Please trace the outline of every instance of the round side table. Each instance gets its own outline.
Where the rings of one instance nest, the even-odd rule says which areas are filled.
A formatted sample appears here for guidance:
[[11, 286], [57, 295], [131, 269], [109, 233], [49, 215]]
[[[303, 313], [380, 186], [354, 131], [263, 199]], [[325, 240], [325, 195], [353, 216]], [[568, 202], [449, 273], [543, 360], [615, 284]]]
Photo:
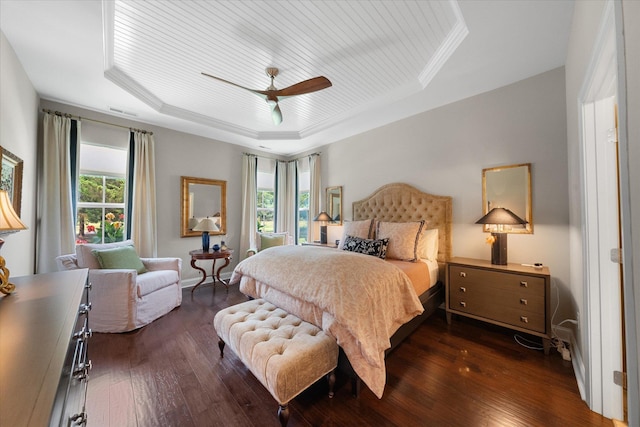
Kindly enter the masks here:
[[[207, 272], [203, 268], [196, 265], [196, 260], [213, 260], [211, 271], [211, 276], [213, 280], [213, 284], [215, 287], [216, 282], [221, 282], [228, 290], [228, 281], [225, 281], [220, 278], [220, 274], [221, 270], [228, 266], [232, 258], [233, 250], [231, 249], [215, 251], [211, 249], [208, 251], [204, 251], [200, 249], [189, 251], [191, 258], [191, 265], [193, 268], [201, 271], [203, 276], [201, 280], [191, 289], [191, 293], [204, 282], [207, 276]], [[225, 263], [216, 270], [215, 268], [217, 259], [224, 259]]]

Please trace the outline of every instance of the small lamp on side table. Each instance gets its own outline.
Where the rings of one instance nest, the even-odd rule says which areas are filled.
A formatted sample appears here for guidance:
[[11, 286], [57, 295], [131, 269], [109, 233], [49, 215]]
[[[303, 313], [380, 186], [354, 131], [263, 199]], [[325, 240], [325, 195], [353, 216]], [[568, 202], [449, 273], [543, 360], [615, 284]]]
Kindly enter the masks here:
[[200, 221], [192, 230], [195, 231], [202, 231], [202, 249], [204, 253], [209, 251], [210, 238], [209, 240], [209, 232], [219, 231], [218, 227], [215, 220], [213, 218], [207, 217]]
[[475, 223], [477, 224], [482, 224], [495, 225], [496, 229], [492, 233], [493, 238], [491, 256], [491, 263], [497, 265], [507, 265], [507, 234], [505, 229], [505, 225], [523, 225], [528, 222], [519, 217], [507, 208], [494, 208]]
[[[11, 200], [9, 199], [8, 192], [4, 190], [0, 190], [0, 235], [7, 234], [27, 229], [26, 225], [21, 220], [13, 208]], [[15, 290], [15, 286], [9, 282], [9, 270], [5, 265], [5, 259], [0, 255], [0, 292], [7, 295]], [[0, 238], [0, 249], [4, 243], [4, 240]]]
[[322, 211], [314, 218], [314, 221], [319, 222], [320, 222], [320, 243], [325, 244], [327, 243], [327, 223], [331, 221], [332, 221], [332, 219], [326, 212]]

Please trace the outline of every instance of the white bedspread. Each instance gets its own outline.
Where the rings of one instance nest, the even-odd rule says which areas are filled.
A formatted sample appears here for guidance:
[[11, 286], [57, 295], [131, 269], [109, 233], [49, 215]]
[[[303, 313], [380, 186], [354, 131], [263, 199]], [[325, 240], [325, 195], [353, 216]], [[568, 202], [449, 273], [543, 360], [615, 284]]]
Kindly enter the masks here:
[[424, 311], [408, 277], [397, 267], [378, 258], [366, 255], [317, 247], [288, 245], [266, 249], [238, 264], [231, 277], [230, 284], [240, 283], [240, 290], [247, 295], [264, 299], [321, 328], [335, 337], [347, 356], [354, 370], [378, 398], [382, 398], [386, 377], [384, 353], [390, 346], [389, 338], [402, 325]]

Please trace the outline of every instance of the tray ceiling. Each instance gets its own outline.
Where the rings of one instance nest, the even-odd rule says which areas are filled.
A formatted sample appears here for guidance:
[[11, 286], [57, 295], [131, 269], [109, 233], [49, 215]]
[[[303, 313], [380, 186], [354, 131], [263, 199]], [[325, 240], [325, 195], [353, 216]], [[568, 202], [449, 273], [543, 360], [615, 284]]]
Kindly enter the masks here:
[[[533, 7], [532, 2], [520, 2], [524, 10], [517, 11], [507, 2], [421, 1], [91, 1], [26, 1], [2, 0], [2, 29], [17, 53], [37, 91], [45, 98], [91, 109], [129, 116], [133, 119], [259, 149], [269, 149], [281, 154], [294, 154], [436, 106], [440, 99], [424, 100], [427, 94], [439, 95], [434, 79], [454, 80], [457, 74], [470, 74], [477, 61], [480, 73], [483, 59], [467, 51], [468, 61], [457, 61], [473, 68], [469, 71], [463, 67], [441, 79], [443, 69], [473, 37], [492, 37], [494, 29], [481, 27], [483, 10], [478, 4], [490, 5], [485, 21], [488, 26], [496, 21], [495, 10], [523, 19], [527, 11], [532, 22], [553, 11], [557, 14], [550, 22], [553, 38], [539, 31], [531, 36], [538, 43], [551, 43], [560, 32], [561, 44], [553, 48], [553, 58], [528, 72], [532, 75], [563, 64], [572, 2], [555, 2], [562, 6]], [[283, 124], [273, 125], [269, 106], [255, 94], [201, 75], [202, 71], [253, 89], [263, 90], [271, 83], [264, 70], [271, 65], [281, 70], [274, 83], [279, 89], [322, 74], [334, 84], [325, 90], [280, 100]], [[57, 42], [29, 37], [27, 25], [50, 33]], [[47, 55], [47, 45], [67, 44], [66, 49], [53, 59]], [[68, 74], [75, 86], [54, 84]], [[532, 41], [524, 37], [515, 37], [525, 42], [521, 47], [528, 49]], [[448, 96], [460, 99], [460, 95], [454, 90]]]

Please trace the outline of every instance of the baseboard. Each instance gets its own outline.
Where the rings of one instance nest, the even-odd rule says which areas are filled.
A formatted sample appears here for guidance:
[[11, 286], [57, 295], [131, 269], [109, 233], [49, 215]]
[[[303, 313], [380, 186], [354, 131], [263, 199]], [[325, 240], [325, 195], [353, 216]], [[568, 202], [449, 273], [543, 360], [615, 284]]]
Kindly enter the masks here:
[[[182, 280], [181, 285], [182, 288], [191, 288], [195, 286], [201, 279], [201, 275], [200, 277], [185, 279]], [[225, 280], [226, 281], [230, 279], [232, 273], [231, 272], [221, 273], [221, 279]], [[211, 282], [210, 276], [207, 276], [207, 280], [203, 286], [206, 284]]]
[[555, 326], [553, 329], [557, 338], [569, 344], [570, 348], [572, 365], [577, 384], [582, 400], [586, 402], [585, 373], [585, 368], [579, 346], [577, 344], [574, 333], [572, 329], [560, 326]]

